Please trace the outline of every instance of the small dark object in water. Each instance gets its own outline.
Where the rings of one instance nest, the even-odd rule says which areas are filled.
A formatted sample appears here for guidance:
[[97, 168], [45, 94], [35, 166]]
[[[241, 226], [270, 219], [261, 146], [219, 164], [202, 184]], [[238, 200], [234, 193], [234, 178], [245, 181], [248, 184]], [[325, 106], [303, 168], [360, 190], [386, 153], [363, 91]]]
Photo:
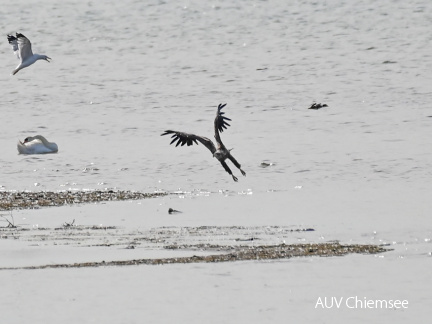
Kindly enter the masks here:
[[328, 105], [326, 104], [317, 103], [313, 103], [308, 109], [312, 109], [317, 110], [324, 107], [328, 107]]
[[171, 208], [169, 208], [168, 213], [170, 214], [177, 213], [181, 213], [181, 211], [175, 210]]
[[232, 176], [233, 180], [237, 182], [238, 178], [232, 174], [232, 172], [224, 160], [228, 159], [240, 170], [243, 176], [246, 176], [246, 173], [241, 169], [241, 165], [237, 161], [231, 154], [232, 149], [228, 150], [222, 142], [219, 133], [231, 125], [227, 123], [226, 120], [232, 120], [224, 116], [224, 112], [220, 110], [226, 106], [226, 104], [219, 104], [215, 120], [214, 121], [214, 128], [215, 134], [214, 136], [217, 144], [217, 148], [211, 140], [205, 137], [200, 136], [177, 131], [170, 130], [166, 130], [161, 136], [172, 134], [171, 138], [173, 138], [170, 144], [176, 143], [176, 147], [180, 144], [182, 146], [186, 144], [190, 146], [194, 144], [198, 144], [197, 140], [210, 150], [214, 157], [216, 157], [226, 171], [228, 173]]

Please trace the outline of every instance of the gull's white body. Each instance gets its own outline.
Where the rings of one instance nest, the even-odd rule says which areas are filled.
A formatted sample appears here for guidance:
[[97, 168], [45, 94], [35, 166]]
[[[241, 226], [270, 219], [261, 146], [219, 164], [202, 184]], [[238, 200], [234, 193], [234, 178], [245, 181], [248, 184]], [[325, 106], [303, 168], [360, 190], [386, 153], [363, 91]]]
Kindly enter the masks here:
[[31, 46], [31, 42], [23, 35], [19, 33], [16, 33], [16, 37], [11, 35], [7, 35], [9, 43], [12, 47], [14, 52], [20, 60], [20, 64], [12, 71], [12, 75], [15, 75], [18, 71], [31, 65], [38, 60], [45, 60], [49, 63], [49, 57], [45, 55], [33, 54]]
[[58, 148], [57, 144], [52, 142], [48, 142], [42, 135], [37, 135], [32, 137], [27, 137], [23, 142], [19, 141], [17, 144], [18, 153], [23, 154], [39, 154], [56, 153], [58, 152]]

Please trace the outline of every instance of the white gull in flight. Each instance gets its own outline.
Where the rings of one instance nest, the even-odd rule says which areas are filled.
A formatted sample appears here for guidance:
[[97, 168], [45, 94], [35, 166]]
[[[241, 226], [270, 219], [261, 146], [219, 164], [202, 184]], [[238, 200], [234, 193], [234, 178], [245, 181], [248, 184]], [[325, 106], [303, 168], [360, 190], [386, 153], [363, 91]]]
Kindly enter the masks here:
[[12, 75], [15, 75], [18, 71], [31, 65], [37, 61], [42, 59], [48, 62], [51, 58], [45, 55], [33, 54], [30, 41], [24, 35], [20, 33], [16, 33], [16, 37], [11, 35], [7, 36], [9, 44], [12, 46], [14, 52], [20, 60], [20, 64], [12, 71]]

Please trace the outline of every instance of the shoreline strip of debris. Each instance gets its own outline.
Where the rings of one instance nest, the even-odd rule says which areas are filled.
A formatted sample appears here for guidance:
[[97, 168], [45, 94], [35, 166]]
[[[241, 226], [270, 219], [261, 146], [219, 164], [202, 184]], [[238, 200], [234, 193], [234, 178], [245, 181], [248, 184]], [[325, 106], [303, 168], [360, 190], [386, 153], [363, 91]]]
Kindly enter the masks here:
[[254, 260], [256, 261], [286, 259], [294, 257], [317, 256], [323, 257], [342, 256], [355, 253], [362, 254], [375, 254], [390, 251], [378, 245], [342, 245], [339, 243], [325, 243], [315, 244], [311, 244], [300, 244], [288, 245], [284, 244], [267, 246], [259, 246], [243, 247], [235, 251], [226, 254], [222, 254], [203, 256], [196, 256], [163, 258], [140, 259], [117, 261], [112, 261], [90, 262], [66, 264], [52, 264], [46, 265], [4, 268], [0, 268], [0, 270], [12, 270], [25, 269], [30, 270], [41, 269], [64, 268], [84, 268], [95, 267], [118, 266], [145, 265], [187, 264], [190, 263], [212, 263], [242, 261]]
[[62, 206], [67, 205], [90, 203], [110, 201], [114, 201], [135, 200], [158, 197], [168, 195], [164, 192], [146, 193], [130, 191], [98, 190], [89, 190], [87, 191], [57, 191], [59, 192], [46, 191], [32, 192], [28, 191], [16, 192], [4, 191], [0, 192], [0, 211], [16, 209], [32, 209], [40, 207]]

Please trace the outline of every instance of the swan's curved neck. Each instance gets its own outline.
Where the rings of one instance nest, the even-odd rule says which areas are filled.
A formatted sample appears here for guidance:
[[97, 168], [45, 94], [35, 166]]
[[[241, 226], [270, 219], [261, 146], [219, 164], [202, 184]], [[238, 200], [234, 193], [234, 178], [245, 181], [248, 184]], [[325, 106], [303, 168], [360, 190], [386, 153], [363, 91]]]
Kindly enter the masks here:
[[53, 144], [49, 142], [44, 137], [40, 135], [37, 135], [33, 137], [33, 139], [37, 139], [41, 141], [44, 145], [49, 145]]

